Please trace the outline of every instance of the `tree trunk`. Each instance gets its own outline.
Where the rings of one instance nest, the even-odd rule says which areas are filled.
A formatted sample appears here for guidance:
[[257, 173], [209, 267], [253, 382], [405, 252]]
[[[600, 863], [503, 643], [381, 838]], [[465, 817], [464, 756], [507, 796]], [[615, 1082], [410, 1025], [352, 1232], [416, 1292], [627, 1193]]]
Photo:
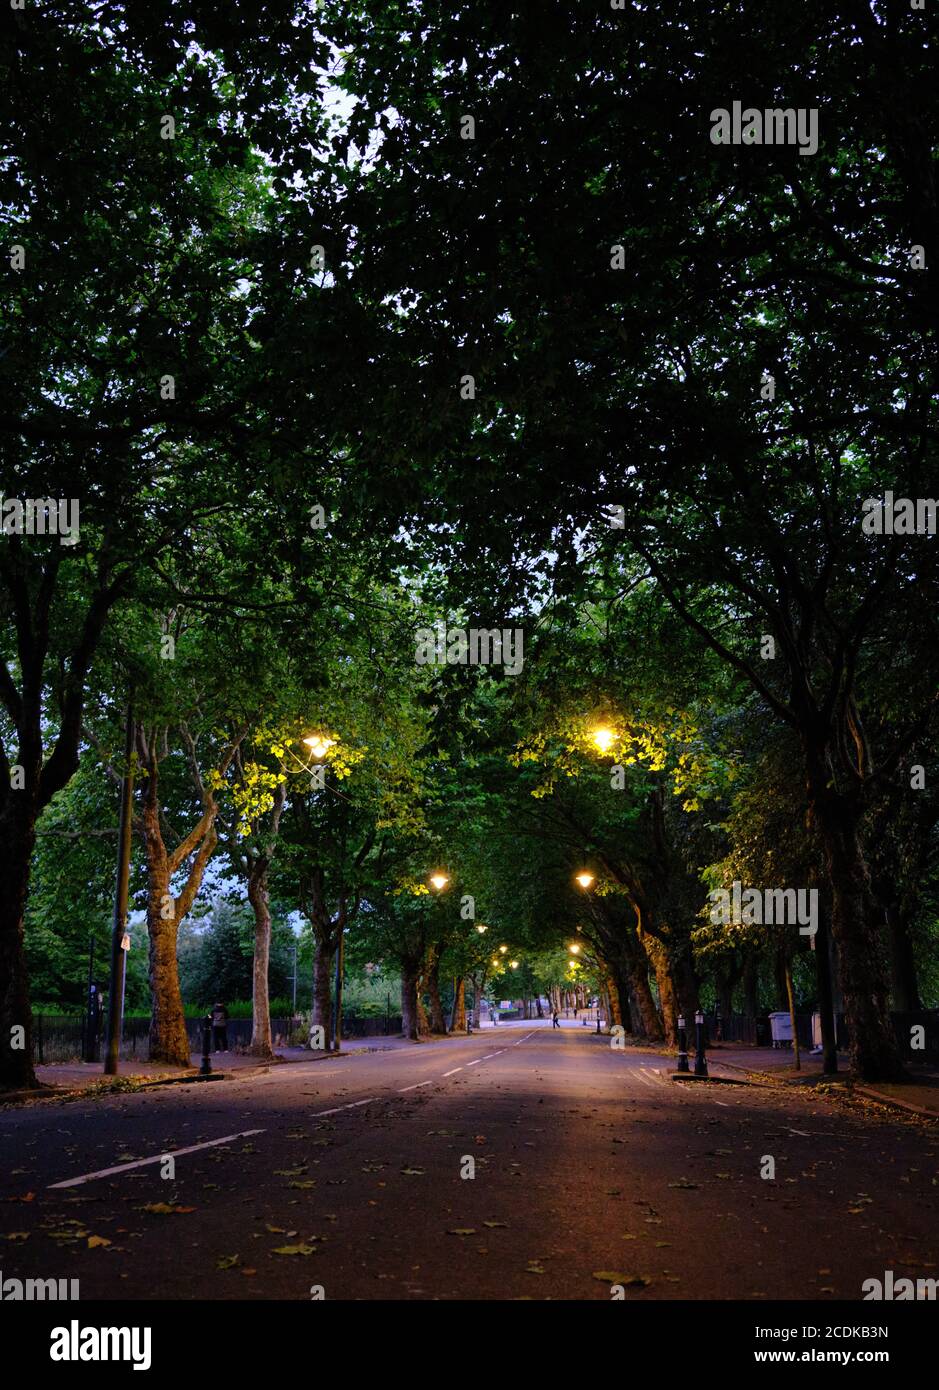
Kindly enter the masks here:
[[906, 1079], [888, 1011], [880, 936], [860, 834], [860, 814], [858, 808], [828, 789], [812, 799], [832, 890], [832, 932], [837, 950], [840, 980], [849, 1035], [852, 1064], [862, 1079], [870, 1081]]
[[759, 964], [758, 957], [755, 951], [747, 950], [744, 960], [742, 981], [744, 998], [744, 1014], [755, 1019], [759, 1012]]
[[332, 1034], [331, 971], [333, 955], [330, 945], [314, 927], [314, 950], [312, 1007], [311, 1026], [323, 1028], [324, 1050], [330, 1049]]
[[[648, 1035], [656, 1040], [661, 1039], [677, 1047], [677, 1011], [672, 981], [668, 968], [665, 948], [660, 941], [649, 933], [644, 933], [642, 940], [652, 966], [657, 988], [661, 1013], [661, 1022], [656, 1014], [655, 1029]], [[639, 994], [640, 1007], [643, 1000]]]
[[784, 964], [784, 969], [789, 1015], [790, 1015], [795, 1069], [801, 1071], [801, 1062], [793, 988], [791, 962], [787, 955]]
[[148, 785], [142, 815], [143, 836], [148, 879], [147, 924], [149, 943], [149, 977], [151, 992], [151, 1016], [149, 1036], [149, 1060], [183, 1066], [190, 1066], [190, 1047], [180, 989], [177, 958], [178, 904], [171, 891], [171, 873], [160, 827], [155, 763], [149, 770], [153, 786]]
[[190, 1066], [190, 1047], [180, 989], [177, 956], [177, 933], [176, 904], [170, 892], [169, 875], [157, 865], [150, 868], [147, 909], [147, 924], [149, 940], [149, 976], [151, 992], [151, 1016], [149, 1036], [149, 1060], [182, 1066]]
[[451, 1032], [466, 1032], [465, 980], [461, 976], [456, 982]]
[[903, 1013], [918, 1012], [921, 1008], [916, 965], [909, 925], [909, 915], [903, 912], [898, 903], [890, 903], [886, 910], [886, 919], [889, 937], [893, 1005], [896, 1012]]
[[446, 1021], [440, 994], [439, 977], [441, 957], [441, 947], [436, 945], [428, 949], [424, 978], [425, 987], [430, 1003], [430, 1029], [435, 1034], [446, 1034]]
[[414, 1041], [419, 1041], [418, 994], [418, 968], [416, 964], [402, 961], [401, 983], [402, 1036]]
[[[0, 947], [0, 1088], [29, 1089], [38, 1086], [32, 1062], [32, 1020], [24, 945], [24, 915], [35, 836], [36, 815], [25, 802], [14, 811], [6, 808], [0, 823]], [[7, 798], [27, 797], [26, 789], [7, 791]]]
[[273, 1058], [269, 990], [269, 966], [271, 931], [267, 861], [260, 859], [252, 865], [247, 882], [247, 892], [255, 917], [255, 936], [253, 970], [253, 1017], [250, 1051], [252, 1055], [265, 1058]]
[[836, 1074], [838, 1070], [837, 1055], [837, 1038], [832, 986], [831, 940], [827, 916], [824, 910], [819, 916], [818, 929], [813, 941], [815, 956], [817, 985], [823, 1054], [823, 1073]]

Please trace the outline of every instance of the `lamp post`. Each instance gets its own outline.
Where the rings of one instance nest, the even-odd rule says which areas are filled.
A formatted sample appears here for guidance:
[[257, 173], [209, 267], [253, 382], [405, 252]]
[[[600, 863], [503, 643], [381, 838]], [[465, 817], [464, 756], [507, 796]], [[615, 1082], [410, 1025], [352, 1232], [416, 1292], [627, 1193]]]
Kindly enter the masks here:
[[704, 1045], [704, 1014], [699, 1008], [695, 1015], [696, 1041], [696, 1054], [694, 1072], [694, 1076], [708, 1078], [708, 1071]]
[[678, 1031], [678, 1052], [677, 1073], [689, 1073], [689, 1067], [687, 1050], [686, 1023], [684, 1016], [679, 1016], [677, 1021]]
[[[446, 888], [450, 881], [449, 875], [440, 870], [438, 870], [429, 875], [429, 882], [434, 892], [436, 902], [439, 904], [443, 892]], [[454, 978], [454, 992], [450, 1023], [450, 1032], [453, 1033], [456, 1011], [456, 982]], [[446, 1019], [442, 1018], [444, 1029], [446, 1029]], [[439, 992], [437, 997], [439, 1001]]]

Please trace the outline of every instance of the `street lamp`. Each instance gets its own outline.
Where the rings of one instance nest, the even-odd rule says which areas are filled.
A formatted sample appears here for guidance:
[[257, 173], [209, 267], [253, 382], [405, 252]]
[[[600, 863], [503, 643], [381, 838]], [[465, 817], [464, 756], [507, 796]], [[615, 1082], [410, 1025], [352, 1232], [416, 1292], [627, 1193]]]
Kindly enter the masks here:
[[513, 960], [509, 962], [511, 969], [517, 969], [520, 963], [516, 960]]
[[508, 953], [508, 947], [505, 945], [500, 945], [499, 952], [504, 955]]
[[314, 733], [303, 738], [302, 742], [310, 748], [313, 756], [317, 761], [321, 761], [325, 756], [329, 749], [334, 746], [336, 741], [324, 735], [318, 733]]
[[439, 892], [443, 890], [449, 882], [449, 876], [438, 871], [430, 876], [429, 880], [434, 889]]
[[595, 876], [587, 871], [582, 871], [576, 875], [576, 882], [584, 889], [588, 889], [595, 880]]
[[600, 726], [594, 730], [591, 737], [594, 744], [601, 754], [606, 754], [609, 750], [614, 742], [616, 737], [615, 733], [606, 726]]
[[576, 944], [572, 944], [567, 948], [571, 954], [576, 955], [580, 953], [581, 947]]
[[483, 934], [488, 930], [487, 924], [476, 924], [476, 929], [478, 933]]

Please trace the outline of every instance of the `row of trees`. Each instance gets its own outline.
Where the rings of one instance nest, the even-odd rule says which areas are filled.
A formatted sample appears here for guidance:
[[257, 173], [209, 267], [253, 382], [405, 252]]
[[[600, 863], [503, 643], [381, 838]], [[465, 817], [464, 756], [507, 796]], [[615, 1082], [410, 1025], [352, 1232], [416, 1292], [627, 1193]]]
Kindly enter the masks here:
[[[624, 1022], [669, 1035], [708, 975], [751, 992], [755, 959], [797, 956], [796, 930], [716, 929], [706, 916], [707, 887], [739, 880], [818, 888], [858, 1070], [870, 1078], [899, 1072], [890, 1008], [913, 1009], [931, 977], [935, 903], [936, 538], [863, 525], [876, 498], [927, 498], [936, 469], [937, 98], [921, 19], [885, 4], [792, 9], [777, 0], [748, 15], [676, 5], [557, 13], [548, 24], [491, 3], [449, 9], [398, 0], [309, 5], [277, 0], [259, 21], [245, 4], [192, 18], [184, 39], [170, 12], [113, 4], [105, 22], [65, 2], [14, 14], [0, 41], [12, 122], [0, 170], [4, 271], [3, 495], [80, 504], [77, 536], [35, 535], [5, 524], [0, 544], [0, 874], [0, 1083], [31, 1084], [28, 937], [62, 921], [30, 882], [54, 883], [54, 848], [67, 846], [76, 879], [59, 883], [57, 903], [102, 913], [116, 829], [103, 778], [120, 778], [125, 710], [132, 705], [138, 891], [147, 913], [153, 1056], [179, 1061], [185, 1049], [176, 958], [178, 929], [218, 871], [241, 882], [255, 919], [255, 1047], [269, 1047], [266, 995], [272, 893], [303, 910], [316, 942], [315, 1019], [326, 1019], [330, 963], [348, 927], [401, 967], [408, 1032], [442, 971], [464, 980], [499, 940], [550, 949], [580, 925], [609, 972]], [[818, 154], [712, 146], [708, 112], [732, 101], [745, 70], [753, 104], [823, 107]], [[457, 626], [522, 629], [524, 672], [414, 665], [414, 629], [438, 618]], [[308, 732], [329, 737], [323, 786], [310, 783]], [[426, 893], [426, 872], [444, 862], [454, 888], [438, 901]], [[578, 899], [570, 871], [588, 866], [596, 887]]]

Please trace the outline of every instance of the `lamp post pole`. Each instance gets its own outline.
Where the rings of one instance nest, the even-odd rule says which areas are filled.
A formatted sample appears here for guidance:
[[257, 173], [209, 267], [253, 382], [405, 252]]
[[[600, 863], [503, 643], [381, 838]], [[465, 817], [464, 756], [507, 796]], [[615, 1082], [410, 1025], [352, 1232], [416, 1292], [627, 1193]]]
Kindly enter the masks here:
[[704, 1045], [704, 1013], [699, 1009], [695, 1015], [696, 1041], [696, 1055], [694, 1071], [694, 1076], [708, 1078], [708, 1071]]
[[677, 1021], [678, 1033], [678, 1054], [677, 1071], [680, 1073], [689, 1073], [689, 1066], [687, 1048], [686, 1025], [684, 1016], [679, 1016]]

